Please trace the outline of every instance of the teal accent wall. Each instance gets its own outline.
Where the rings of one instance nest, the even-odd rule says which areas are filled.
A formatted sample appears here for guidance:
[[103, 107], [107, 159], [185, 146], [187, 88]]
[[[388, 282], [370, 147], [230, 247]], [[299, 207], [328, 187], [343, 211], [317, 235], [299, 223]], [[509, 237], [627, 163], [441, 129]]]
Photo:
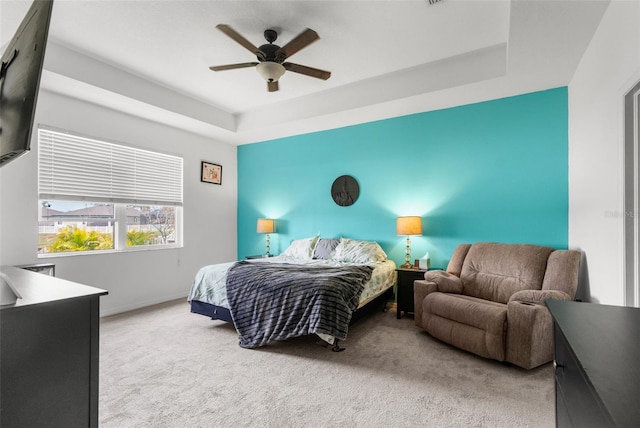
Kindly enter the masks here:
[[[404, 262], [405, 238], [395, 235], [395, 218], [402, 215], [420, 215], [423, 220], [423, 236], [411, 237], [412, 260], [429, 252], [434, 267], [445, 267], [456, 245], [481, 241], [540, 244], [560, 248], [568, 247], [568, 89], [561, 87], [517, 96], [252, 144], [238, 146], [238, 258], [264, 252], [265, 236], [256, 233], [257, 218], [267, 217], [276, 219], [276, 234], [271, 236], [271, 253], [278, 254], [286, 248], [291, 240], [320, 234], [324, 237], [343, 237], [378, 241], [389, 256], [399, 264]], [[360, 197], [353, 206], [341, 207], [333, 202], [329, 189], [336, 177], [347, 174], [353, 176], [360, 184]]]

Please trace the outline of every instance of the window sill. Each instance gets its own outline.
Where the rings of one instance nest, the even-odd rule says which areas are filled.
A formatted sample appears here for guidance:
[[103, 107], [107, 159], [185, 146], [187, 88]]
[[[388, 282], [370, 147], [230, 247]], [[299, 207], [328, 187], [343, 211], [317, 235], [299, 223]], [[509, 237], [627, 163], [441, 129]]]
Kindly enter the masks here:
[[141, 252], [147, 251], [170, 250], [183, 248], [183, 245], [171, 245], [173, 246], [164, 245], [162, 246], [149, 246], [127, 247], [127, 249], [121, 250], [101, 250], [87, 251], [65, 252], [57, 252], [53, 253], [37, 254], [37, 259], [44, 259], [64, 257], [84, 256], [110, 254], [121, 254]]

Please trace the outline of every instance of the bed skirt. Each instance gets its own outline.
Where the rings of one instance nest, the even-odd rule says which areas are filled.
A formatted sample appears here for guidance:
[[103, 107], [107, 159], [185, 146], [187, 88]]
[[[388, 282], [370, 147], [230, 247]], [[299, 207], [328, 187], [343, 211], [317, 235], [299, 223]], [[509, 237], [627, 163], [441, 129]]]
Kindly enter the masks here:
[[220, 320], [228, 322], [232, 322], [231, 314], [229, 309], [224, 307], [218, 306], [208, 303], [195, 300], [191, 300], [191, 312], [207, 316], [214, 320]]
[[[233, 323], [230, 310], [227, 308], [196, 300], [190, 301], [191, 307], [191, 312], [209, 317], [213, 320], [221, 320], [227, 322]], [[362, 317], [366, 313], [367, 313], [378, 304], [383, 305], [382, 310], [386, 310], [386, 306], [389, 301], [393, 299], [394, 295], [393, 291], [393, 287], [389, 287], [379, 295], [357, 309], [353, 314], [351, 319], [351, 323]]]

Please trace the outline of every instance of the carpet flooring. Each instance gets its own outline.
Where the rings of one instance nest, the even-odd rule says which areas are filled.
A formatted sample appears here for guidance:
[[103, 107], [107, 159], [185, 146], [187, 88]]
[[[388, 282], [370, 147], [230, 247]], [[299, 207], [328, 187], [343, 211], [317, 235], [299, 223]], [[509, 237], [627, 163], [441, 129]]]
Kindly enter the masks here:
[[101, 319], [99, 419], [101, 428], [150, 427], [416, 427], [554, 427], [555, 421], [553, 369], [551, 363], [529, 371], [480, 358], [433, 339], [406, 317], [397, 321], [395, 311], [375, 312], [351, 325], [344, 352], [336, 353], [323, 346], [315, 336], [297, 338], [253, 350], [239, 348], [237, 335], [232, 325], [190, 313], [188, 302], [180, 300]]

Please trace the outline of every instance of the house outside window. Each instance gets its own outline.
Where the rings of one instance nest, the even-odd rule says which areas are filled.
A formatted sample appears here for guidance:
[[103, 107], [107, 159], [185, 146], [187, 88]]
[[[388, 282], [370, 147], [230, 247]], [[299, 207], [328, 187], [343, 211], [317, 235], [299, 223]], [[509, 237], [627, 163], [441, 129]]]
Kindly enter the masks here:
[[39, 219], [38, 256], [139, 250], [181, 247], [182, 186], [182, 158], [174, 156], [69, 134], [41, 127], [39, 131]]

